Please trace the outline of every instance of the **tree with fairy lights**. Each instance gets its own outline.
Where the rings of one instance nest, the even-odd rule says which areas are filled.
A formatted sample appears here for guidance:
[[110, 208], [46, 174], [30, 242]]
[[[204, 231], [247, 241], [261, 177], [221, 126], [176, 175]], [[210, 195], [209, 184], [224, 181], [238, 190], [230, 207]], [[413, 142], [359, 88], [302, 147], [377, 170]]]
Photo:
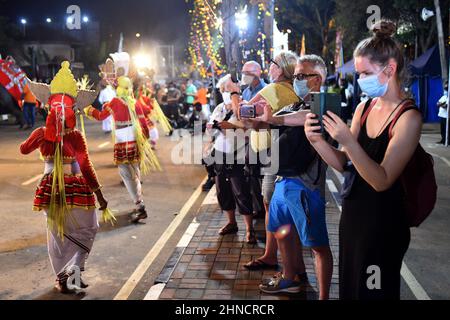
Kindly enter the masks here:
[[221, 28], [222, 24], [219, 11], [220, 0], [193, 0], [193, 7], [190, 11], [191, 16], [190, 35], [190, 39], [188, 49], [191, 71], [197, 70], [202, 78], [205, 78], [212, 67], [218, 74], [223, 68], [220, 56], [220, 48], [223, 47], [223, 40], [221, 34]]
[[[188, 48], [188, 52], [191, 71], [197, 70], [201, 77], [206, 77], [212, 70], [211, 65], [217, 74], [224, 72], [234, 64], [239, 68], [247, 60], [257, 60], [263, 67], [267, 65], [271, 55], [272, 42], [273, 0], [186, 0], [192, 1], [190, 41]], [[245, 30], [242, 29], [239, 19], [245, 13]]]

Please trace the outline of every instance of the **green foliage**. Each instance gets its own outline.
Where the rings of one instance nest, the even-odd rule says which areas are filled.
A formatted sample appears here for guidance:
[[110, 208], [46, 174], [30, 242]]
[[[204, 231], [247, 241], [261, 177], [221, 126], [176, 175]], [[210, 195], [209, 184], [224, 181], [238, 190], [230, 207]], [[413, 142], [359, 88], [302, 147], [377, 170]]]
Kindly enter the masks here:
[[299, 53], [300, 48], [301, 38], [305, 33], [307, 52], [321, 55], [328, 52], [329, 45], [333, 42], [334, 38], [333, 28], [330, 23], [335, 12], [335, 0], [277, 0], [275, 4], [278, 9], [275, 16], [278, 26], [282, 30], [292, 29], [291, 38], [294, 44], [291, 48]]
[[[417, 43], [417, 54], [419, 55], [437, 42], [436, 21], [434, 17], [425, 22], [420, 17], [421, 12], [424, 7], [435, 12], [434, 0], [277, 0], [275, 5], [279, 8], [276, 14], [276, 19], [281, 30], [291, 29], [290, 42], [291, 49], [300, 50], [301, 37], [305, 33], [307, 53], [322, 54], [326, 60], [332, 59], [334, 53], [335, 31], [341, 28], [344, 32], [343, 44], [344, 48], [344, 61], [351, 59], [352, 52], [360, 40], [371, 35], [367, 26], [367, 21], [372, 13], [367, 13], [367, 8], [372, 5], [379, 6], [382, 18], [392, 19], [400, 27], [396, 37], [400, 42], [413, 46]], [[449, 14], [450, 0], [440, 0], [444, 31], [447, 38], [449, 30]], [[333, 23], [331, 29], [329, 24], [332, 19]]]

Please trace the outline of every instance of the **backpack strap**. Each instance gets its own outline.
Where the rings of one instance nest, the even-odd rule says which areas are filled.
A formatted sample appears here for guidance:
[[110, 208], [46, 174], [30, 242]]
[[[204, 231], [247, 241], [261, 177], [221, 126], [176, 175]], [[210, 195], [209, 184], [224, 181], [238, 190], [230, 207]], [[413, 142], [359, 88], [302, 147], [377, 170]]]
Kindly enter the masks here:
[[360, 119], [360, 127], [362, 127], [367, 119], [368, 116], [370, 112], [376, 103], [377, 102], [377, 98], [373, 99], [369, 99], [366, 103], [364, 108], [363, 113]]
[[415, 101], [412, 99], [408, 99], [403, 102], [400, 110], [395, 116], [392, 121], [389, 127], [389, 139], [393, 138], [392, 137], [392, 132], [393, 128], [397, 122], [401, 115], [408, 111], [413, 109], [417, 110], [417, 108], [415, 105]]

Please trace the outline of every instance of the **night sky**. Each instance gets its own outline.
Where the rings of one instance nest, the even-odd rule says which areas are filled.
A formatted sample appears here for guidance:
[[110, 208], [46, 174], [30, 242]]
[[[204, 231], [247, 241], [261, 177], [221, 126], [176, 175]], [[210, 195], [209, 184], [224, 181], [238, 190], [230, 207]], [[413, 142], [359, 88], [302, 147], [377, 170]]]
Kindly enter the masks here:
[[28, 22], [27, 27], [31, 27], [34, 22], [44, 22], [48, 16], [54, 21], [65, 19], [67, 7], [72, 4], [80, 6], [82, 15], [86, 15], [92, 20], [100, 21], [102, 35], [112, 34], [116, 35], [123, 31], [125, 37], [134, 36], [138, 31], [145, 38], [185, 47], [188, 41], [189, 29], [189, 16], [188, 12], [190, 4], [187, 4], [185, 0], [126, 0], [122, 1], [112, 0], [107, 1], [103, 0], [33, 0], [0, 0], [0, 15], [8, 16], [11, 22], [19, 22], [21, 17], [26, 18]]

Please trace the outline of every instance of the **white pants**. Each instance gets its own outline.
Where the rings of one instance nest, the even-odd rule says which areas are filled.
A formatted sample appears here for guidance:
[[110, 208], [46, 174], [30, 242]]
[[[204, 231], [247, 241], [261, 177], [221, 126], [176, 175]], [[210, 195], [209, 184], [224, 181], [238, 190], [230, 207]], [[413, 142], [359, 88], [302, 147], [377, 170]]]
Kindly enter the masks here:
[[[97, 232], [99, 227], [95, 209], [86, 210], [79, 208], [70, 209], [71, 217], [67, 217], [66, 228], [63, 239], [59, 236], [55, 230], [48, 230], [47, 234], [48, 236], [48, 251], [52, 267], [55, 274], [58, 278], [64, 277], [65, 273], [74, 267], [78, 267], [81, 272], [84, 271], [85, 262], [92, 247]], [[43, 212], [47, 215], [46, 211]]]
[[201, 110], [202, 117], [204, 120], [209, 121], [211, 114], [210, 106], [207, 103], [206, 105], [202, 105], [202, 112]]
[[144, 206], [143, 201], [142, 195], [141, 176], [140, 172], [139, 163], [135, 163], [133, 164], [119, 164], [118, 166], [120, 175], [127, 189], [127, 190], [135, 204], [136, 204], [138, 209]]
[[108, 116], [105, 120], [102, 121], [102, 129], [104, 132], [108, 132], [112, 131], [112, 116]]
[[149, 133], [150, 137], [150, 141], [156, 142], [159, 138], [159, 133], [157, 128], [156, 127], [152, 127], [154, 128], [150, 129]]

